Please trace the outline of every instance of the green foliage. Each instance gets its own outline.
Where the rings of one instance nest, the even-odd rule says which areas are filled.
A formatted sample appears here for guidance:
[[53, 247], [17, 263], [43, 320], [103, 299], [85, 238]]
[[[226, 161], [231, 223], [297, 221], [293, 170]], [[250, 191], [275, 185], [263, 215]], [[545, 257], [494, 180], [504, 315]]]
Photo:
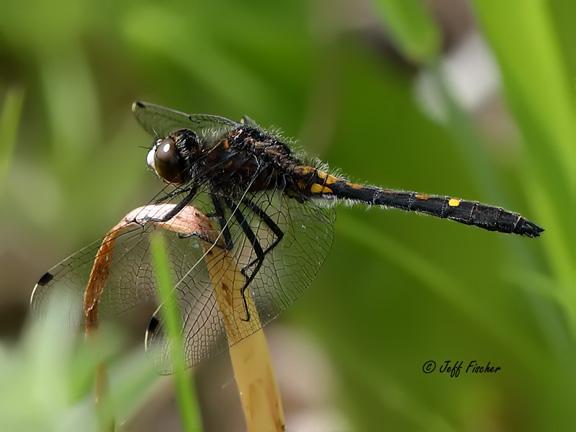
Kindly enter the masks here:
[[393, 36], [397, 41], [402, 51], [410, 58], [419, 62], [430, 62], [436, 60], [439, 54], [441, 38], [439, 30], [431, 17], [424, 4], [419, 0], [377, 0], [375, 3], [382, 15], [384, 20], [389, 27]]
[[174, 369], [174, 377], [177, 397], [184, 431], [188, 432], [200, 430], [200, 416], [194, 394], [191, 388], [191, 374], [186, 365], [183, 336], [181, 332], [182, 326], [182, 319], [174, 293], [174, 286], [164, 240], [160, 233], [156, 233], [151, 240], [151, 252], [153, 260], [159, 298], [162, 305], [161, 311], [162, 319], [166, 329], [166, 336], [169, 340], [170, 356]]
[[[118, 356], [121, 345], [118, 329], [101, 328], [97, 337], [87, 342], [69, 323], [68, 313], [72, 308], [65, 303], [70, 299], [54, 297], [45, 314], [28, 324], [17, 346], [6, 343], [0, 345], [0, 430], [24, 432], [42, 431], [100, 431], [98, 414], [95, 410], [93, 388], [96, 368], [101, 364], [109, 364], [113, 358]], [[121, 423], [143, 403], [146, 390], [156, 377], [156, 371], [147, 357], [140, 353], [131, 357], [126, 356], [111, 367], [110, 373], [113, 378], [110, 393], [112, 399], [104, 399], [104, 415], [108, 418], [113, 417]]]
[[2, 184], [8, 172], [12, 160], [14, 147], [16, 142], [16, 138], [23, 100], [23, 92], [18, 88], [11, 88], [6, 94], [3, 108], [0, 114], [0, 185]]
[[[507, 97], [525, 141], [529, 175], [526, 179], [526, 188], [530, 189], [528, 196], [535, 213], [545, 226], [553, 227], [542, 241], [546, 249], [547, 261], [562, 297], [562, 306], [566, 308], [567, 316], [572, 322], [573, 331], [576, 331], [576, 300], [574, 290], [576, 253], [574, 247], [576, 232], [574, 228], [574, 198], [576, 194], [576, 109], [572, 79], [565, 65], [558, 39], [559, 35], [552, 22], [548, 3], [540, 1], [526, 3], [517, 1], [506, 2], [505, 6], [501, 2], [477, 1], [476, 8], [482, 25], [500, 63]], [[510, 32], [517, 36], [511, 39]]]

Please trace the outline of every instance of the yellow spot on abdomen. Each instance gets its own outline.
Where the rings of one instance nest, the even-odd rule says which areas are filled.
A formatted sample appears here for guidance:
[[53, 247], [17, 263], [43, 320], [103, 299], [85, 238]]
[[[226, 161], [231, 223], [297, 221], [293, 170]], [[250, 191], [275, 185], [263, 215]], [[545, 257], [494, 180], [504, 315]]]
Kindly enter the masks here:
[[431, 197], [427, 194], [416, 194], [415, 197], [416, 199], [421, 200], [427, 200]]
[[317, 174], [319, 178], [325, 180], [325, 184], [330, 185], [340, 181], [340, 179], [327, 173], [323, 171], [318, 171]]
[[320, 185], [320, 184], [315, 183], [311, 185], [310, 190], [313, 193], [333, 193], [332, 189], [328, 187]]
[[448, 201], [448, 205], [451, 207], [458, 207], [460, 205], [461, 201], [460, 199], [452, 198]]

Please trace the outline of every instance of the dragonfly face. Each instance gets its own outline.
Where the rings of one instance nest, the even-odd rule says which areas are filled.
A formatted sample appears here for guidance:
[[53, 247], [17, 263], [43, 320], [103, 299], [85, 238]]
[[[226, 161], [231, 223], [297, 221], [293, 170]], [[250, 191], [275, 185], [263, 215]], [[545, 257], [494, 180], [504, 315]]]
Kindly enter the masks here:
[[[252, 121], [236, 122], [222, 117], [201, 114], [191, 115], [143, 102], [135, 102], [132, 109], [140, 125], [156, 139], [147, 156], [147, 163], [167, 185], [162, 194], [150, 202], [168, 210], [156, 215], [149, 212], [137, 217], [138, 225], [119, 236], [110, 261], [110, 270], [104, 286], [99, 308], [104, 316], [119, 314], [144, 302], [155, 300], [154, 278], [148, 255], [148, 236], [157, 222], [168, 223], [191, 205], [210, 219], [211, 225], [218, 234], [213, 246], [225, 249], [226, 261], [205, 260], [195, 236], [169, 235], [169, 252], [176, 281], [175, 293], [182, 312], [186, 354], [189, 364], [194, 365], [227, 347], [223, 322], [212, 287], [217, 283], [229, 283], [214, 278], [215, 274], [225, 275], [232, 264], [242, 282], [236, 288], [244, 301], [233, 307], [237, 318], [252, 324], [237, 329], [238, 339], [248, 336], [276, 317], [294, 301], [311, 283], [328, 254], [333, 239], [334, 206], [329, 204], [344, 201], [422, 213], [493, 231], [536, 237], [544, 230], [518, 214], [498, 207], [452, 197], [393, 190], [353, 183], [340, 176], [330, 174], [325, 166], [296, 152], [279, 137], [262, 129]], [[100, 243], [96, 242], [66, 259], [41, 277], [34, 290], [31, 306], [38, 308], [53, 290], [67, 291], [81, 297]], [[157, 312], [149, 321], [146, 341], [166, 348], [160, 316]], [[253, 298], [259, 320], [253, 320], [246, 302], [247, 294]]]

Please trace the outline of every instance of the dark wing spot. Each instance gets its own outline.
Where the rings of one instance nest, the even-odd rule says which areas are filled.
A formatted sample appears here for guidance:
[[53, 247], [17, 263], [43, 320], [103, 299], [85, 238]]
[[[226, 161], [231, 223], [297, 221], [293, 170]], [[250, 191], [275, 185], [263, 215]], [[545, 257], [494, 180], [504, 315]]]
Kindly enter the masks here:
[[47, 272], [38, 280], [37, 285], [42, 286], [44, 286], [50, 282], [54, 277], [50, 272]]
[[154, 316], [150, 319], [147, 330], [148, 333], [155, 333], [160, 323], [158, 319]]

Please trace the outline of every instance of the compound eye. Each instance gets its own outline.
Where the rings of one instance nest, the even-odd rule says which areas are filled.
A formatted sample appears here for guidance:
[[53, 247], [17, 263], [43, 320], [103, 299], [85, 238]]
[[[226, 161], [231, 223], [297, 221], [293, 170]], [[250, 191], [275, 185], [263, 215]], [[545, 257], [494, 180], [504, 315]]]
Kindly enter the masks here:
[[154, 154], [154, 168], [157, 174], [169, 183], [182, 183], [182, 179], [184, 178], [185, 163], [183, 159], [181, 158], [179, 150], [173, 140], [169, 138], [163, 140], [158, 144]]

